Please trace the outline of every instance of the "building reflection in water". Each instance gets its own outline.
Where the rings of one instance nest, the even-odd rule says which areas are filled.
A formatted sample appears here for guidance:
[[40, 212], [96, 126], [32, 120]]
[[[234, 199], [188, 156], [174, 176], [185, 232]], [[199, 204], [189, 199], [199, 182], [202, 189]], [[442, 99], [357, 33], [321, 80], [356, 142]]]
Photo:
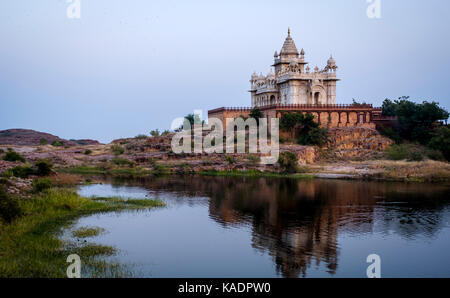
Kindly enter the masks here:
[[393, 231], [406, 238], [413, 238], [419, 235], [432, 236], [444, 224], [439, 212], [450, 204], [448, 197], [449, 186], [443, 185], [434, 185], [368, 182], [325, 180], [308, 180], [286, 179], [211, 177], [168, 177], [141, 181], [145, 186], [153, 191], [175, 191], [191, 197], [210, 197], [208, 209], [210, 217], [225, 227], [248, 225], [252, 228], [252, 245], [256, 250], [269, 253], [275, 263], [278, 273], [285, 277], [293, 277], [306, 276], [308, 268], [313, 265], [318, 266], [324, 264], [330, 274], [335, 274], [339, 263], [339, 252], [338, 233], [342, 232], [358, 234], [372, 233], [377, 222], [376, 229], [386, 233]]

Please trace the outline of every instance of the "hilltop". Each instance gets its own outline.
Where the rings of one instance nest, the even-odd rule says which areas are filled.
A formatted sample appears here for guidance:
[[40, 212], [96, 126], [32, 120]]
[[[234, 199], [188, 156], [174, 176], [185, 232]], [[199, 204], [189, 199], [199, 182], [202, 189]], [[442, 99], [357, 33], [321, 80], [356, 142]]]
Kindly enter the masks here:
[[51, 134], [32, 130], [26, 129], [9, 129], [0, 131], [0, 145], [32, 146], [35, 146], [49, 144], [57, 144], [61, 146], [95, 145], [100, 144], [98, 141], [85, 139], [81, 140], [67, 140]]

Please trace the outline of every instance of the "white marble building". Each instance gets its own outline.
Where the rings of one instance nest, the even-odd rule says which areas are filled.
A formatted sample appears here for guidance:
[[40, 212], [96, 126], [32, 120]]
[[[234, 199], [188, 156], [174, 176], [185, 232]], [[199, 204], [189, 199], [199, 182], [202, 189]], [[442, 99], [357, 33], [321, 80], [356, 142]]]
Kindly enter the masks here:
[[312, 71], [305, 60], [305, 53], [303, 49], [299, 53], [290, 34], [290, 30], [288, 30], [288, 35], [279, 54], [275, 51], [274, 58], [274, 63], [270, 72], [267, 76], [261, 74], [258, 76], [255, 72], [251, 77], [251, 101], [252, 107], [259, 106], [265, 106], [275, 104], [313, 104], [317, 105], [336, 104], [336, 74], [337, 67], [334, 58], [330, 57], [325, 68], [320, 69], [316, 66]]

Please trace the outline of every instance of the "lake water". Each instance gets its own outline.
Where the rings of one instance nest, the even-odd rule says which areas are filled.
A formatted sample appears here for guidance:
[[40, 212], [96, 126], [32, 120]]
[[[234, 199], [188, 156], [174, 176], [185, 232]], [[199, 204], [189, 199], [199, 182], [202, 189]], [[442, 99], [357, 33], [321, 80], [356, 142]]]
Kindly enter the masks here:
[[98, 243], [112, 245], [119, 249], [119, 261], [134, 265], [136, 276], [153, 277], [366, 277], [366, 257], [371, 254], [378, 254], [381, 258], [381, 277], [450, 277], [450, 185], [414, 184], [325, 180], [306, 180], [262, 178], [199, 177], [191, 176], [131, 180], [109, 180], [100, 185], [89, 185], [80, 187], [79, 193], [84, 196], [117, 196], [137, 198], [157, 198], [167, 203], [166, 207], [145, 211], [102, 214], [86, 217], [79, 220], [74, 228], [85, 226], [96, 226], [105, 228], [108, 232], [89, 240]]

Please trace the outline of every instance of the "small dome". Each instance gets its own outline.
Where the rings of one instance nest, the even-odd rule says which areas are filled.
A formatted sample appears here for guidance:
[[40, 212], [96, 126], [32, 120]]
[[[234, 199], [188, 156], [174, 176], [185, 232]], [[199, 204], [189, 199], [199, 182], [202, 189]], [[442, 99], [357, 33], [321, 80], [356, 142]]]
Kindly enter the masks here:
[[271, 80], [275, 79], [275, 75], [271, 70], [267, 78], [270, 80]]
[[274, 56], [276, 58], [279, 56], [277, 51], [275, 51]]
[[305, 54], [305, 52], [303, 48], [302, 47], [300, 54], [300, 55], [304, 56]]
[[254, 72], [251, 77], [252, 80], [257, 80], [258, 78], [258, 74], [257, 76], [256, 72]]
[[328, 66], [336, 66], [336, 62], [332, 56], [333, 55], [331, 55], [327, 62]]

